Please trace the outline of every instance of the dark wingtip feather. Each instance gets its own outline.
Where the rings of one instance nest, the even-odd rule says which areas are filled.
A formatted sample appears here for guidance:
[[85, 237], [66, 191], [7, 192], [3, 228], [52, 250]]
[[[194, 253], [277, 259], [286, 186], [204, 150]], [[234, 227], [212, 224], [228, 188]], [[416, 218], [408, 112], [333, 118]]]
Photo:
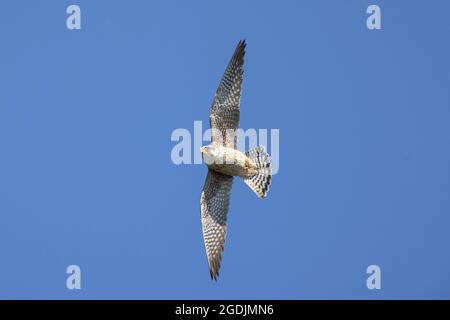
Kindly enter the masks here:
[[[221, 264], [221, 256], [216, 260], [213, 259], [209, 260], [209, 268], [211, 279], [217, 281], [219, 276], [219, 271]], [[223, 252], [223, 247], [222, 250]]]
[[245, 53], [245, 49], [247, 44], [245, 39], [243, 39], [239, 41], [238, 46], [238, 47], [243, 54]]
[[213, 280], [217, 282], [219, 275], [219, 274], [218, 270], [214, 270], [211, 268], [210, 267], [210, 272], [211, 280]]
[[241, 41], [240, 39], [236, 47], [234, 56], [237, 58], [241, 58], [242, 59], [245, 54], [245, 49], [247, 44], [245, 39], [242, 39]]

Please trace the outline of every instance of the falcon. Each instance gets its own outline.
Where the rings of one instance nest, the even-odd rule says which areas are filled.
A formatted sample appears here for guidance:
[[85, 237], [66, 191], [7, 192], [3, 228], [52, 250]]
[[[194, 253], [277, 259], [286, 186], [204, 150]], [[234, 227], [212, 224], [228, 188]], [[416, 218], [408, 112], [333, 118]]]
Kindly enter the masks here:
[[201, 147], [202, 158], [208, 168], [206, 179], [200, 201], [202, 230], [211, 279], [217, 280], [219, 273], [226, 235], [227, 227], [227, 216], [229, 208], [231, 190], [234, 176], [241, 177], [246, 184], [261, 198], [266, 197], [271, 181], [271, 175], [270, 158], [263, 146], [258, 146], [244, 153], [237, 150], [237, 139], [236, 130], [239, 126], [240, 108], [240, 100], [242, 88], [244, 59], [246, 44], [245, 40], [240, 40], [221, 80], [213, 100], [210, 113], [211, 144]]

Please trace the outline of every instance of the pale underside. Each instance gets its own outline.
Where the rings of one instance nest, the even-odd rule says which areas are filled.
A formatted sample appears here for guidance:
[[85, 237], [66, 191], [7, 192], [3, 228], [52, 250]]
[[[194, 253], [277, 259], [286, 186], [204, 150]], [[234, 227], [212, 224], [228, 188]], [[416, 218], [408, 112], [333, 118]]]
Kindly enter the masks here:
[[231, 176], [247, 177], [255, 175], [257, 173], [257, 169], [253, 161], [247, 156], [243, 153], [236, 149], [229, 148], [225, 147], [216, 147], [214, 151], [216, 151], [216, 154], [204, 154], [204, 160], [210, 170]]

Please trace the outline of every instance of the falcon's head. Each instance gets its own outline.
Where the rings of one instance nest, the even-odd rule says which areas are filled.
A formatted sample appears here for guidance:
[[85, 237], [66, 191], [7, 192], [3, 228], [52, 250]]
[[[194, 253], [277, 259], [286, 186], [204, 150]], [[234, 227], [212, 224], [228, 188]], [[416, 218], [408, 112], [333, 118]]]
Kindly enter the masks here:
[[200, 152], [201, 150], [202, 157], [206, 164], [210, 164], [214, 163], [219, 154], [219, 152], [218, 148], [208, 145], [209, 146], [205, 146], [201, 147]]

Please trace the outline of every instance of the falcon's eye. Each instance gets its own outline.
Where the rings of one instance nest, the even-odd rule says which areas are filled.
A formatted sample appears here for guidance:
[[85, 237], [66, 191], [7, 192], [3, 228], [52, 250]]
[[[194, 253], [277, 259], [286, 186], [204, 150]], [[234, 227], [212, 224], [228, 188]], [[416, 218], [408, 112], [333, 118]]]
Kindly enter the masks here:
[[200, 149], [200, 150], [202, 154], [208, 153], [209, 152], [208, 147], [204, 146]]

